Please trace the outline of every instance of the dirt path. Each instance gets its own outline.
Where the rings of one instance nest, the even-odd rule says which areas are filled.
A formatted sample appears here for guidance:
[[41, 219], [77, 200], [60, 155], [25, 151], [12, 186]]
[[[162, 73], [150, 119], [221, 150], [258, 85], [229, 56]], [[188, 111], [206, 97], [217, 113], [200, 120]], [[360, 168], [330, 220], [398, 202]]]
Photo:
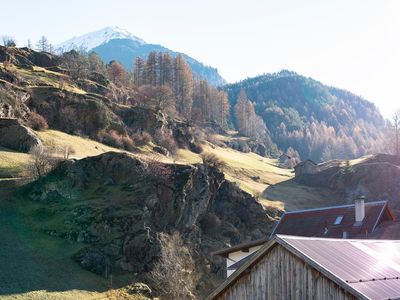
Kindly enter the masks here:
[[[82, 270], [70, 257], [69, 246], [67, 242], [57, 239], [48, 237], [39, 233], [33, 232], [18, 212], [14, 203], [11, 190], [2, 186], [0, 189], [0, 299], [14, 297], [18, 299], [69, 299], [68, 295], [68, 291], [76, 290], [91, 291], [104, 291], [106, 284], [103, 279], [89, 272]], [[42, 296], [34, 297], [30, 294], [36, 294], [38, 290], [43, 292], [41, 293], [54, 292], [54, 297]], [[62, 292], [63, 296], [57, 297], [57, 292]], [[81, 299], [75, 293], [72, 298]]]

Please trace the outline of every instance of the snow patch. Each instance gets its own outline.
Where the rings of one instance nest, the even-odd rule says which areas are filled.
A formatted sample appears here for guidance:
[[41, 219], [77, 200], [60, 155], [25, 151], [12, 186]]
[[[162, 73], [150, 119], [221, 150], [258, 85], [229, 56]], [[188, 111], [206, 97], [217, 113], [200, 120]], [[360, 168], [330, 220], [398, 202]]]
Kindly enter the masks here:
[[93, 32], [88, 33], [84, 35], [78, 37], [74, 37], [60, 44], [56, 45], [57, 52], [67, 52], [74, 49], [79, 50], [89, 51], [111, 40], [116, 39], [130, 39], [135, 41], [142, 45], [146, 43], [144, 40], [135, 36], [127, 30], [115, 26], [113, 27], [106, 27], [100, 30]]

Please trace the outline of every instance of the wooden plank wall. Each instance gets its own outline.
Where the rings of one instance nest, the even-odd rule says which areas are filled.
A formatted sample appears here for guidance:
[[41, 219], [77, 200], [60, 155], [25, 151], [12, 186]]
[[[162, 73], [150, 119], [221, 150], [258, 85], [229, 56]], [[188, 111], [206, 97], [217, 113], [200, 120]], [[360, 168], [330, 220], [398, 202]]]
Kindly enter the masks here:
[[281, 246], [277, 244], [267, 255], [251, 268], [247, 274], [245, 274], [216, 299], [221, 300], [238, 300], [295, 299], [293, 300], [311, 299], [352, 300], [357, 298], [347, 292], [335, 283], [330, 280]]

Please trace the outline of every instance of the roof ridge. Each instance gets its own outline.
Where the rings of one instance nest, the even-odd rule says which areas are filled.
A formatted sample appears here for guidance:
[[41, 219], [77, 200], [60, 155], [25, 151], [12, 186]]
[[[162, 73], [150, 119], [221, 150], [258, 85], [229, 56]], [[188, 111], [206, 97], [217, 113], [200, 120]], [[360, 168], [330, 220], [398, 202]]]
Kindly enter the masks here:
[[[289, 214], [305, 212], [314, 211], [326, 210], [338, 208], [353, 207], [356, 205], [354, 204], [344, 204], [346, 205], [332, 206], [317, 208], [315, 208], [299, 210], [287, 212], [285, 212], [285, 214]], [[385, 204], [389, 201], [385, 200], [378, 200], [380, 201], [375, 201], [365, 202], [365, 205], [384, 204]]]
[[296, 240], [294, 239], [300, 240], [298, 239], [307, 240], [315, 240], [328, 241], [347, 242], [368, 243], [376, 242], [383, 243], [400, 243], [400, 240], [396, 240], [376, 239], [351, 239], [335, 238], [315, 237], [297, 236], [293, 235], [277, 234], [275, 236], [281, 239]]
[[377, 281], [394, 280], [399, 280], [400, 278], [400, 276], [395, 276], [397, 277], [392, 276], [394, 277], [386, 277], [378, 278], [366, 279], [352, 280], [348, 280], [344, 281], [347, 283], [351, 283], [351, 284], [355, 283], [359, 283], [370, 282]]

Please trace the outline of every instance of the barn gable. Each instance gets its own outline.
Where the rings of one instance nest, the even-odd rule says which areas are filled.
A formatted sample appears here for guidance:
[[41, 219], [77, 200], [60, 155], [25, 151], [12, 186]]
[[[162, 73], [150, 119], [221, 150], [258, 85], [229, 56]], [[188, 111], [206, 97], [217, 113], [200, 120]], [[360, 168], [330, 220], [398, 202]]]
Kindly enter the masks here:
[[[400, 242], [376, 240], [354, 240], [311, 238], [305, 238], [289, 236], [276, 236], [273, 240], [264, 245], [253, 258], [242, 266], [215, 291], [207, 299], [347, 299], [391, 299], [400, 297]], [[394, 251], [394, 255], [387, 261], [388, 250]]]

